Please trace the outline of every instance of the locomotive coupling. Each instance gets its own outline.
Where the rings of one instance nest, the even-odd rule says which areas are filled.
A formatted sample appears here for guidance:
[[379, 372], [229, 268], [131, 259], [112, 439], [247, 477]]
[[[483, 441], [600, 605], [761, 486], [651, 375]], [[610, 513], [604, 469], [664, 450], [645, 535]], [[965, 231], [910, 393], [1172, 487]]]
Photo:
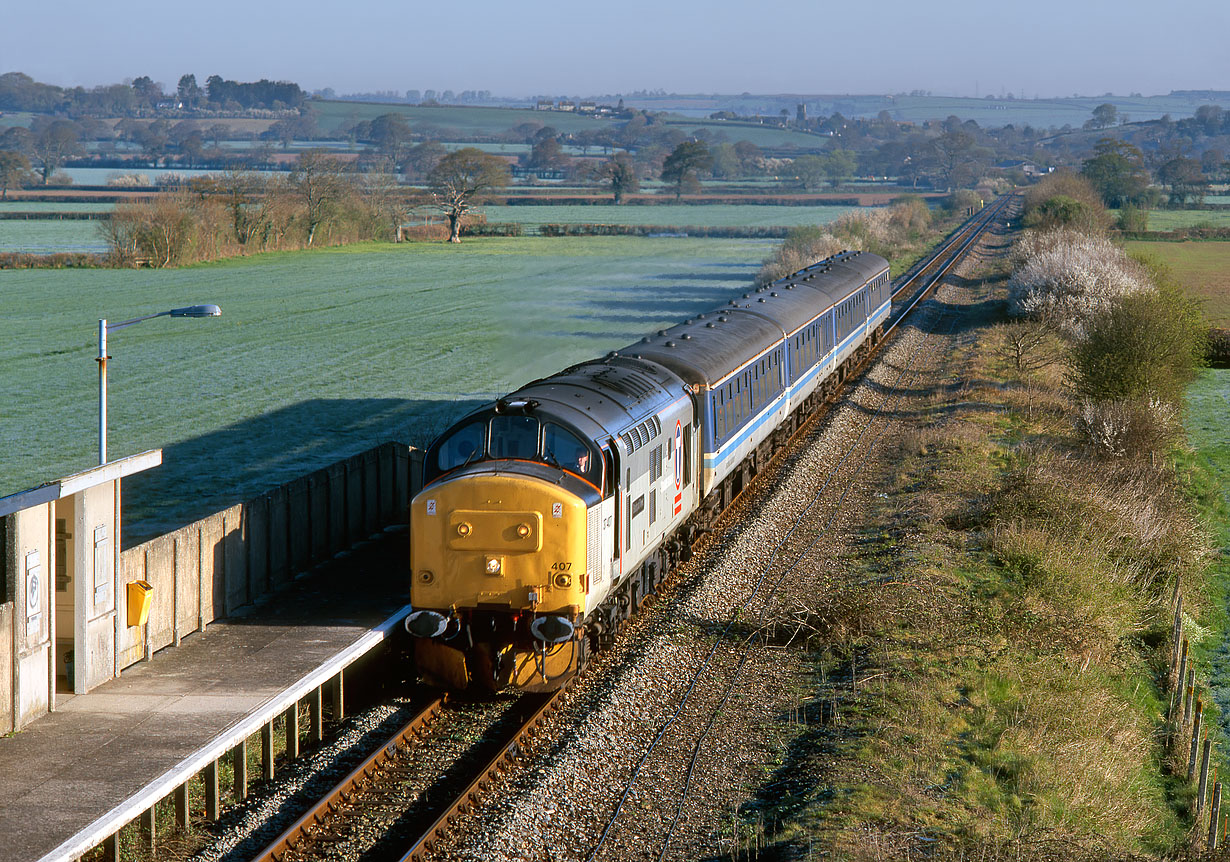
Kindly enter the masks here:
[[535, 638], [547, 644], [564, 644], [573, 638], [575, 628], [571, 621], [561, 616], [551, 615], [539, 617], [533, 621], [530, 627], [531, 632]]

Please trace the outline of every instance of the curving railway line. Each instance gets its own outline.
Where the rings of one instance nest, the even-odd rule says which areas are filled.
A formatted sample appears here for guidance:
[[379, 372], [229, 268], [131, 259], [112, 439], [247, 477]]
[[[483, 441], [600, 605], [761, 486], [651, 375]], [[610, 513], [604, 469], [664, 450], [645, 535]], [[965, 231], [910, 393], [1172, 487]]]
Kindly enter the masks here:
[[[254, 859], [287, 862], [305, 859], [375, 858], [419, 862], [436, 854], [450, 833], [465, 829], [467, 818], [486, 795], [498, 793], [502, 773], [534, 747], [535, 738], [571, 686], [556, 691], [501, 699], [475, 720], [486, 727], [461, 758], [444, 755], [442, 742], [452, 734], [451, 705], [443, 697], [429, 700], [415, 716]], [[614, 807], [593, 835], [587, 859], [598, 859], [624, 813], [625, 804], [645, 780], [641, 770], [668, 736], [722, 645], [733, 646], [734, 661], [717, 703], [702, 707], [708, 716], [680, 771], [682, 782], [676, 799], [662, 802], [674, 810], [666, 822], [656, 859], [665, 859], [689, 796], [693, 772], [708, 735], [739, 682], [745, 662], [766, 634], [755, 623], [776, 590], [829, 530], [840, 506], [816, 507], [821, 498], [844, 499], [863, 467], [856, 450], [869, 447], [885, 429], [875, 421], [893, 406], [897, 391], [916, 383], [919, 371], [903, 367], [893, 385], [837, 464], [847, 471], [839, 483], [831, 474], [800, 509], [755, 579], [755, 588], [733, 610], [700, 667], [688, 675], [678, 707], [657, 730], [630, 773]], [[925, 300], [1012, 202], [1014, 196], [1004, 196], [971, 218], [893, 287], [893, 310], [880, 343], [864, 358], [864, 367], [921, 301]], [[816, 426], [818, 410], [774, 457], [777, 462]], [[369, 809], [380, 809], [379, 825], [360, 825]], [[347, 837], [357, 833], [371, 834], [371, 840], [357, 846]], [[480, 714], [484, 707], [468, 705]]]

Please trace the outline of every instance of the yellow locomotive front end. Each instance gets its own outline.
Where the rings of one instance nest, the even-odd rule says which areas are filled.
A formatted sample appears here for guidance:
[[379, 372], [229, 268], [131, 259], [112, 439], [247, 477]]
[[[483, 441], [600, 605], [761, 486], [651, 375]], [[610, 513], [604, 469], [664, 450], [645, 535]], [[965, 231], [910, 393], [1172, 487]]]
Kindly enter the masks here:
[[552, 481], [542, 465], [503, 464], [478, 468], [436, 481], [414, 498], [411, 507], [412, 612], [405, 626], [415, 637], [415, 659], [420, 671], [449, 687], [464, 688], [472, 683], [494, 691], [509, 686], [525, 689], [554, 688], [579, 665], [584, 637], [579, 628], [585, 606], [586, 566], [586, 502], [558, 481]]

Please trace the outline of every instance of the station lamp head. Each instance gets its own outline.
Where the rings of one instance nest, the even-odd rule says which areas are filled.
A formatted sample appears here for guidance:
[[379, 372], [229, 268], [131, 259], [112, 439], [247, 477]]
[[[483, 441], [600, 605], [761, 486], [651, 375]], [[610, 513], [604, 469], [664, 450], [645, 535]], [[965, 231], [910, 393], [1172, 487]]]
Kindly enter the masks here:
[[219, 306], [214, 304], [204, 304], [172, 309], [170, 311], [170, 316], [175, 317], [191, 317], [195, 318], [204, 317], [216, 317], [221, 315], [221, 311]]

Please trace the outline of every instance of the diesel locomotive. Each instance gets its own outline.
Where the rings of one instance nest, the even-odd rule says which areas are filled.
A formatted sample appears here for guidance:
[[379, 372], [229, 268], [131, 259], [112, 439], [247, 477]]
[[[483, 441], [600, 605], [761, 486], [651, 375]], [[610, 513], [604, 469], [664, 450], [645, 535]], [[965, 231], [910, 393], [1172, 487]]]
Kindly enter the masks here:
[[414, 640], [415, 663], [422, 675], [451, 688], [551, 690], [582, 668], [592, 650], [603, 648], [676, 563], [688, 558], [693, 543], [880, 337], [889, 314], [892, 293], [887, 261], [873, 254], [850, 251], [832, 257], [615, 352], [533, 382], [467, 415], [439, 436], [425, 453], [422, 490], [411, 500], [411, 613], [404, 624]]

